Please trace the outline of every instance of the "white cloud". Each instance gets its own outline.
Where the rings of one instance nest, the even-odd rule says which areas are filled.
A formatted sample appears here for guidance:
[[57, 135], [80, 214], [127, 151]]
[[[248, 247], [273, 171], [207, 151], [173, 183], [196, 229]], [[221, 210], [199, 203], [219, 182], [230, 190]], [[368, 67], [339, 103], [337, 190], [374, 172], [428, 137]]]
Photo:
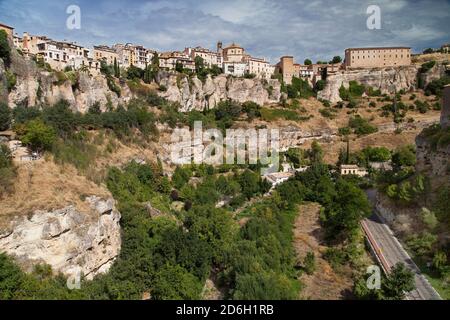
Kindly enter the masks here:
[[[214, 48], [216, 41], [221, 40], [226, 43], [235, 41], [246, 47], [251, 54], [270, 58], [274, 63], [281, 55], [292, 54], [300, 61], [307, 57], [317, 60], [329, 59], [336, 54], [342, 55], [346, 47], [374, 45], [409, 45], [417, 50], [447, 42], [450, 31], [450, 5], [448, 1], [406, 0], [389, 1], [385, 0], [344, 0], [340, 1], [324, 0], [309, 1], [305, 0], [186, 0], [108, 1], [78, 0], [82, 10], [82, 30], [70, 33], [64, 26], [66, 16], [64, 7], [74, 0], [52, 1], [40, 1], [0, 0], [0, 21], [16, 26], [19, 32], [26, 31], [48, 35], [57, 39], [67, 38], [89, 45], [97, 43], [131, 42], [143, 44], [151, 48], [163, 50], [181, 49], [187, 46], [203, 45]], [[374, 3], [381, 7], [382, 19], [382, 30], [367, 30], [366, 25], [366, 7]]]

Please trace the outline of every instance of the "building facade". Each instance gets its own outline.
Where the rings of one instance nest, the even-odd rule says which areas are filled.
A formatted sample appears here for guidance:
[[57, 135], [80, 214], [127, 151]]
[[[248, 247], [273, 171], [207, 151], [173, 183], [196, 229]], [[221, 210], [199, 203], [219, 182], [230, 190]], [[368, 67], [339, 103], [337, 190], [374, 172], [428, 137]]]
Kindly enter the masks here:
[[94, 46], [94, 59], [98, 61], [105, 61], [107, 64], [112, 65], [114, 64], [114, 61], [118, 62], [118, 56], [115, 50], [105, 45], [101, 45], [99, 46]]
[[345, 68], [380, 68], [385, 67], [406, 66], [411, 65], [411, 48], [407, 47], [376, 47], [372, 48], [350, 48], [345, 50]]
[[14, 28], [9, 26], [5, 24], [0, 23], [0, 30], [4, 30], [6, 32], [7, 36], [11, 38], [12, 39], [14, 35]]

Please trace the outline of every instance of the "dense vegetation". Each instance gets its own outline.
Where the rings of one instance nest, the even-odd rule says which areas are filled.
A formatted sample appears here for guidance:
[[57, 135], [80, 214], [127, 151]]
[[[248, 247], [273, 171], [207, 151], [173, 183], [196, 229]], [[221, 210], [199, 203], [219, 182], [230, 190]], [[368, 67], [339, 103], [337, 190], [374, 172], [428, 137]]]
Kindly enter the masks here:
[[6, 67], [10, 66], [11, 60], [11, 50], [8, 39], [8, 36], [5, 30], [0, 30], [0, 59], [2, 59]]

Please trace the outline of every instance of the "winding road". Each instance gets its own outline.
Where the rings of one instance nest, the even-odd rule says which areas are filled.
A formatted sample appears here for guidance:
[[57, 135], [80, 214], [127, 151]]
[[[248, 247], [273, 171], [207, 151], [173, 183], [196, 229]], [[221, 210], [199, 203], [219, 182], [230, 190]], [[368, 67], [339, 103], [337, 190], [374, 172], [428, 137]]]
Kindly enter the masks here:
[[[395, 236], [389, 227], [377, 213], [375, 210], [372, 216], [362, 221], [362, 226], [371, 246], [378, 260], [385, 272], [389, 273], [392, 267], [393, 267], [398, 263], [402, 263], [414, 273], [416, 289], [406, 294], [406, 298], [409, 300], [441, 300], [441, 298], [425, 277], [421, 274], [420, 270]], [[376, 200], [376, 193], [373, 191], [368, 191], [368, 199], [374, 204]]]

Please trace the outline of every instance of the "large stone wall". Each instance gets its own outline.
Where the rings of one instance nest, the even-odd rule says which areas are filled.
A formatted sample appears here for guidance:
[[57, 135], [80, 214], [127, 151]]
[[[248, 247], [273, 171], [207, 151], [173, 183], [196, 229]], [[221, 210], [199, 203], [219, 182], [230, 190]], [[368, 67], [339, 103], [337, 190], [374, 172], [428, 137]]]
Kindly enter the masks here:
[[16, 258], [20, 265], [29, 272], [36, 263], [45, 263], [50, 265], [54, 271], [69, 275], [74, 275], [80, 272], [88, 279], [92, 279], [97, 274], [107, 272], [120, 251], [121, 241], [119, 220], [121, 216], [115, 207], [113, 199], [104, 200], [94, 196], [86, 199], [94, 214], [79, 211], [73, 206], [51, 211], [36, 211], [30, 216], [23, 216], [13, 219], [9, 226], [0, 230], [0, 252], [4, 252]]

